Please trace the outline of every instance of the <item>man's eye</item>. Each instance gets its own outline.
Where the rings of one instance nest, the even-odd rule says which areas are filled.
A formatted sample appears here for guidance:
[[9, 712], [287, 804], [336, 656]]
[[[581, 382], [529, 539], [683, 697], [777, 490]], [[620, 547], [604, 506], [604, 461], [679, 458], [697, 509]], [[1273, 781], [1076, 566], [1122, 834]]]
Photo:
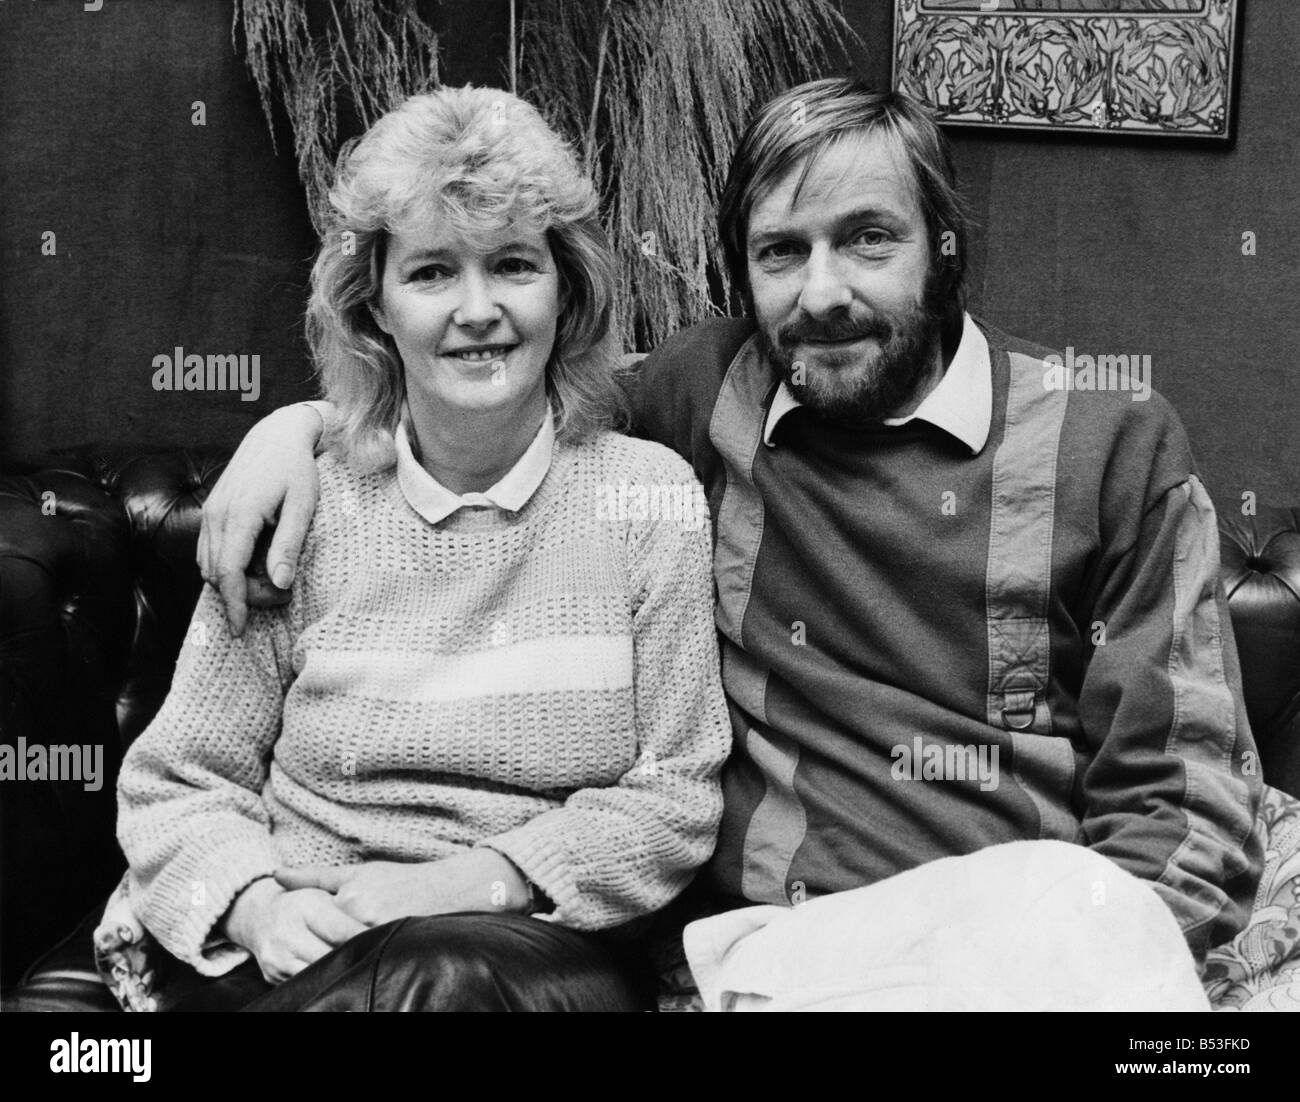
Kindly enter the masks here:
[[799, 247], [794, 241], [780, 241], [765, 246], [760, 250], [759, 257], [760, 261], [779, 262], [798, 255]]
[[854, 238], [854, 243], [863, 245], [867, 247], [877, 247], [889, 243], [892, 239], [892, 235], [881, 229], [873, 228], [860, 231]]
[[528, 274], [538, 271], [537, 266], [530, 261], [522, 257], [505, 257], [498, 263], [497, 268], [500, 273], [507, 276], [511, 276]]

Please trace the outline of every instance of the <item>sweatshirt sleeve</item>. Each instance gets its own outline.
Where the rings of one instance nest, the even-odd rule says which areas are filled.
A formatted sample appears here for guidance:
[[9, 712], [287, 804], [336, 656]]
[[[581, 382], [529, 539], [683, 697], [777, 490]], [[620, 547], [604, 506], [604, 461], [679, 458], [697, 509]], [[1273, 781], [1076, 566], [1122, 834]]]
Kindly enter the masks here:
[[570, 794], [562, 806], [481, 843], [505, 855], [555, 903], [554, 922], [581, 930], [613, 927], [663, 907], [685, 887], [698, 867], [712, 854], [722, 806], [719, 773], [731, 746], [730, 728], [720, 677], [714, 621], [709, 522], [703, 494], [685, 464], [673, 456], [671, 477], [695, 504], [688, 520], [663, 517], [633, 524], [629, 537], [629, 562], [633, 601], [634, 706], [639, 755], [635, 764], [611, 787], [581, 789]]
[[1151, 884], [1172, 909], [1198, 961], [1210, 947], [1230, 939], [1246, 924], [1262, 865], [1262, 854], [1252, 828], [1262, 789], [1258, 758], [1242, 702], [1240, 673], [1225, 594], [1219, 579], [1218, 529], [1214, 509], [1199, 479], [1194, 474], [1159, 495], [1143, 516], [1134, 544], [1114, 559], [1093, 613], [1105, 632], [1088, 665], [1078, 704], [1084, 733], [1095, 755], [1083, 778], [1085, 809], [1083, 828], [1087, 844]]
[[214, 934], [214, 927], [240, 892], [254, 880], [272, 874], [279, 863], [261, 793], [267, 778], [271, 752], [280, 732], [283, 701], [291, 677], [289, 621], [298, 602], [281, 610], [251, 611], [244, 636], [232, 638], [217, 593], [205, 585], [181, 651], [171, 689], [158, 714], [127, 751], [118, 782], [118, 838], [129, 864], [130, 893], [141, 921], [169, 952], [204, 975], [222, 975], [249, 957], [247, 951]]

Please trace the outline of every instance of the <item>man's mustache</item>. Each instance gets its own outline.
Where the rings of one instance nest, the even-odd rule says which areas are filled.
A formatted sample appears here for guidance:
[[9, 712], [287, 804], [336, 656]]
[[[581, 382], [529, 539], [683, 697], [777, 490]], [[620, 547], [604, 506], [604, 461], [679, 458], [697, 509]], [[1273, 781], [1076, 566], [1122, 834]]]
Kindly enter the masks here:
[[778, 328], [777, 335], [779, 343], [785, 346], [812, 341], [844, 341], [868, 338], [887, 340], [893, 330], [885, 321], [845, 320], [834, 322], [797, 322]]

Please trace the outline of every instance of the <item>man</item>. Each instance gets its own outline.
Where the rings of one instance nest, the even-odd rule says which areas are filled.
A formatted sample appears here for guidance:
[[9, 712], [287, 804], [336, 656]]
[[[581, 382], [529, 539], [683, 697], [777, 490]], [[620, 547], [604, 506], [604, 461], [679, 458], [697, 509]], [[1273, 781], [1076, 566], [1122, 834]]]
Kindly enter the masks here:
[[[714, 519], [717, 616], [734, 737], [719, 844], [696, 905], [707, 917], [685, 933], [692, 969], [709, 1007], [1204, 1007], [1192, 962], [1243, 927], [1263, 860], [1252, 829], [1261, 789], [1225, 601], [1217, 580], [1217, 524], [1175, 413], [1115, 371], [1107, 388], [1071, 386], [1051, 353], [976, 324], [964, 311], [965, 229], [945, 140], [923, 111], [904, 97], [830, 79], [795, 88], [767, 104], [741, 138], [718, 215], [728, 263], [751, 317], [705, 323], [671, 339], [642, 363], [633, 403], [635, 431], [677, 449], [704, 483]], [[258, 502], [233, 506], [272, 470], [296, 469], [290, 484], [311, 483], [304, 428], [298, 423], [245, 446], [239, 491], [220, 485], [206, 508], [201, 562], [242, 618], [242, 574], [255, 530], [279, 506], [280, 488], [258, 489]], [[289, 503], [269, 559], [282, 584], [309, 508]]]

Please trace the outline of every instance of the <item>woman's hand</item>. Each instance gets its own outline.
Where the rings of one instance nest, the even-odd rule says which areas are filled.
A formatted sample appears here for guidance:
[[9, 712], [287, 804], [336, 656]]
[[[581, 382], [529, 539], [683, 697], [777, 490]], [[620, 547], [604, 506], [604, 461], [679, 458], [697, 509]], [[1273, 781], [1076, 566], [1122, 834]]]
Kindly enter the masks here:
[[277, 884], [292, 891], [316, 889], [332, 893], [338, 908], [369, 927], [404, 917], [473, 911], [526, 912], [529, 899], [528, 884], [516, 866], [502, 855], [488, 848], [477, 848], [439, 861], [418, 863], [378, 861], [352, 866], [284, 868], [276, 871]]
[[312, 889], [287, 891], [268, 878], [253, 883], [238, 896], [227, 915], [224, 926], [227, 937], [253, 954], [266, 981], [275, 985], [291, 977], [365, 929], [366, 925], [345, 912], [330, 894]]
[[[257, 423], [246, 435], [203, 506], [197, 557], [202, 577], [219, 589], [233, 636], [241, 635], [246, 622], [246, 599], [261, 608], [285, 603], [303, 542], [318, 501], [319, 485], [313, 452], [324, 428], [320, 415], [309, 406], [299, 404], [279, 409]], [[261, 531], [275, 525], [267, 555], [266, 580], [244, 578]]]

